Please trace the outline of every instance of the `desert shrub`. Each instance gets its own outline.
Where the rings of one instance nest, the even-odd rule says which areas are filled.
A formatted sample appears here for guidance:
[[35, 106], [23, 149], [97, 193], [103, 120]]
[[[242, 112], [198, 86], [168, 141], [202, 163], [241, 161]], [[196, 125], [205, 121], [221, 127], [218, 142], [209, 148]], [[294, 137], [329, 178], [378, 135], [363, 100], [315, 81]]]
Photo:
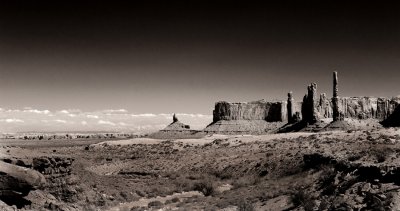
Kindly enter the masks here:
[[147, 209], [144, 207], [135, 206], [131, 208], [130, 211], [144, 211]]
[[149, 207], [161, 208], [163, 205], [163, 203], [159, 201], [152, 201], [148, 203], [148, 207], [151, 208]]
[[391, 148], [390, 147], [377, 145], [378, 146], [372, 147], [371, 148], [370, 153], [372, 157], [374, 157], [378, 163], [381, 163], [385, 161], [387, 157], [393, 153], [394, 153], [393, 149]]
[[174, 203], [180, 202], [180, 199], [176, 197], [175, 197], [170, 200]]
[[329, 195], [334, 193], [336, 187], [334, 184], [335, 178], [337, 174], [334, 167], [332, 166], [326, 165], [322, 165], [320, 168], [321, 172], [320, 175], [319, 184], [321, 189], [323, 189], [323, 194]]
[[295, 207], [301, 206], [303, 207], [305, 211], [313, 211], [316, 204], [314, 200], [311, 195], [302, 189], [298, 189], [300, 190], [295, 190], [291, 195], [290, 197], [291, 201]]
[[253, 211], [255, 210], [253, 205], [251, 205], [253, 204], [247, 201], [242, 199], [243, 200], [240, 200], [237, 206], [238, 206], [237, 210], [240, 211]]
[[206, 196], [208, 196], [212, 195], [215, 191], [215, 187], [213, 183], [210, 179], [205, 179], [200, 181], [199, 181], [194, 184], [193, 189], [193, 190], [201, 192]]
[[139, 190], [136, 190], [136, 194], [141, 197], [145, 197], [146, 195], [143, 191]]
[[212, 172], [208, 173], [222, 180], [229, 179], [231, 179], [233, 177], [232, 172], [224, 170], [218, 171], [220, 170], [213, 170], [215, 171], [210, 171]]
[[351, 155], [348, 157], [348, 161], [356, 161], [362, 158], [364, 156], [360, 154], [354, 154], [356, 155]]
[[238, 179], [234, 181], [233, 180], [232, 186], [233, 184], [233, 188], [237, 189], [238, 188], [252, 186], [258, 184], [261, 180], [258, 176], [254, 175], [247, 175], [242, 177], [241, 177]]

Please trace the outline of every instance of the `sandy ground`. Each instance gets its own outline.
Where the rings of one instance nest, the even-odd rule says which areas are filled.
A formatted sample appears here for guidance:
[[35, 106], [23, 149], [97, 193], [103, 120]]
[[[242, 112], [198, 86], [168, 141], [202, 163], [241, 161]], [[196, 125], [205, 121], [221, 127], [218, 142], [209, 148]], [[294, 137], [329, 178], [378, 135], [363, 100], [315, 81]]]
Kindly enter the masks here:
[[304, 132], [262, 135], [209, 135], [200, 139], [158, 139], [142, 138], [106, 141], [102, 140], [74, 141], [61, 142], [9, 140], [0, 142], [0, 158], [9, 162], [23, 161], [28, 167], [33, 159], [40, 157], [59, 160], [73, 158], [72, 164], [63, 168], [70, 169], [61, 175], [58, 170], [61, 166], [43, 172], [48, 181], [48, 186], [38, 190], [32, 190], [26, 198], [31, 200], [31, 204], [20, 208], [30, 210], [161, 210], [326, 210], [355, 209], [378, 210], [396, 210], [400, 204], [400, 179], [400, 129], [384, 129], [355, 130], [347, 131], [331, 131], [319, 133], [308, 133]]

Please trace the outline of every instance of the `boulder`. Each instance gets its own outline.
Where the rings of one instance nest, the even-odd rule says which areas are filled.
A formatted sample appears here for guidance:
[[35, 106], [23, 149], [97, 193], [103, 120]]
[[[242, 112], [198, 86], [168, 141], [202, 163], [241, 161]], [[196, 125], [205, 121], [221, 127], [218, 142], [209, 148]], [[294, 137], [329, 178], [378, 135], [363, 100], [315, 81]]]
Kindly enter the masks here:
[[0, 191], [2, 192], [13, 191], [18, 192], [24, 194], [28, 194], [30, 190], [33, 190], [42, 187], [46, 184], [46, 179], [42, 174], [35, 170], [19, 166], [0, 161], [0, 186], [1, 184]]
[[[17, 208], [21, 208], [27, 205], [31, 204], [31, 202], [23, 198], [23, 197], [28, 195], [31, 190], [33, 190], [44, 187], [46, 183], [46, 179], [42, 174], [35, 170], [0, 161], [0, 200], [6, 203], [6, 204], [16, 206]], [[0, 206], [0, 208], [6, 210], [10, 207], [4, 207]]]

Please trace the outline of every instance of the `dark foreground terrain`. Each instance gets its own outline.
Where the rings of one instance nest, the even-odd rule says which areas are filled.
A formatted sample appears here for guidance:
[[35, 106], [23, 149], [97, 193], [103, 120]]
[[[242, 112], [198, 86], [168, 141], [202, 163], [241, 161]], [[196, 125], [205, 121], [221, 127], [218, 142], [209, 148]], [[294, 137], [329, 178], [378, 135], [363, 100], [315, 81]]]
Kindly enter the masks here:
[[21, 182], [4, 173], [0, 175], [2, 184], [0, 210], [104, 210], [263, 210], [400, 210], [400, 131], [396, 129], [377, 129], [368, 131], [349, 131], [314, 133], [292, 133], [255, 136], [234, 136], [214, 135], [199, 139], [160, 140], [141, 138], [100, 142], [93, 141], [83, 146], [81, 142], [64, 145], [41, 144], [37, 142], [29, 145], [29, 140], [16, 140], [2, 143], [0, 152], [1, 158], [4, 162], [39, 172], [45, 177], [46, 183], [38, 186], [8, 187], [7, 182]]

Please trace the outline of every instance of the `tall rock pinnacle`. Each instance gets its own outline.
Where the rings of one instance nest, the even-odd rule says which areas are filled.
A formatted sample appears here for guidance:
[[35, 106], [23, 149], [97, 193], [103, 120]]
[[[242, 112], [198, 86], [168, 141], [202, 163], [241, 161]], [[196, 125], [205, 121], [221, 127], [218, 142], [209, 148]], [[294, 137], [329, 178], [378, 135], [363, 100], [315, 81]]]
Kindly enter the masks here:
[[317, 84], [315, 83], [311, 83], [307, 88], [308, 93], [304, 96], [303, 100], [302, 109], [303, 122], [304, 121], [310, 124], [314, 124], [315, 123], [319, 120], [317, 106]]
[[293, 113], [293, 96], [292, 92], [290, 92], [288, 93], [287, 108], [288, 123], [292, 123], [294, 122]]
[[178, 121], [178, 117], [177, 119], [175, 112], [173, 115], [173, 123], [177, 122]]
[[336, 71], [334, 71], [333, 74], [333, 90], [332, 105], [332, 109], [333, 121], [336, 121], [343, 120], [343, 118], [340, 114], [339, 107], [338, 88], [338, 75]]

